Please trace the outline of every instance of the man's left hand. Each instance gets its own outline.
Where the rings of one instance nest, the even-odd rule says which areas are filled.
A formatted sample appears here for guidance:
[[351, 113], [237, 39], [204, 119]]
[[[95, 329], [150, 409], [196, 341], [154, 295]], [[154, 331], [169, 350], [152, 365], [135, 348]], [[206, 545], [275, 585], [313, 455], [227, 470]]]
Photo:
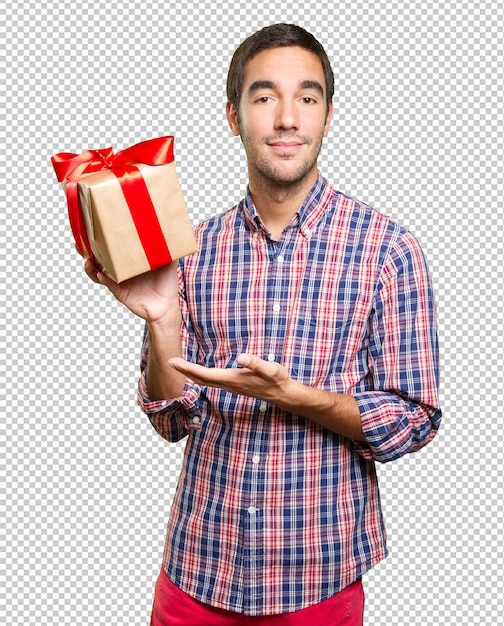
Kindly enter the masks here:
[[278, 406], [281, 399], [285, 399], [291, 386], [297, 384], [291, 378], [286, 368], [277, 363], [263, 360], [256, 356], [244, 353], [237, 356], [237, 364], [242, 367], [236, 368], [209, 368], [188, 362], [180, 358], [173, 358], [168, 361], [171, 366], [198, 384], [221, 388], [232, 393], [239, 394], [269, 401]]

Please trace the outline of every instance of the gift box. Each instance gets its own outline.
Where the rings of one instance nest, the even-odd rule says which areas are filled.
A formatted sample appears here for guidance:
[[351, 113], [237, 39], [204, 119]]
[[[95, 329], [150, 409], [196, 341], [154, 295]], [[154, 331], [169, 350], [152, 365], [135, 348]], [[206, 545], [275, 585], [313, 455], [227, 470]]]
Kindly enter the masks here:
[[66, 193], [70, 222], [77, 249], [83, 256], [89, 258], [117, 283], [162, 266], [196, 251], [197, 246], [175, 167], [173, 152], [173, 137], [163, 137], [140, 143], [114, 154], [113, 149], [89, 150], [80, 154], [58, 153], [51, 158], [58, 180], [62, 183]]

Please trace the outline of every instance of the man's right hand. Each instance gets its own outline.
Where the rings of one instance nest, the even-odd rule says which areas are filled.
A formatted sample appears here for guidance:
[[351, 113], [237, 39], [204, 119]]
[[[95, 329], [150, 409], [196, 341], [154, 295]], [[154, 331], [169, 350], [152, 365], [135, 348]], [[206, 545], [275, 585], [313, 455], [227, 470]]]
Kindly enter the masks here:
[[165, 317], [173, 318], [174, 314], [179, 314], [177, 266], [177, 261], [122, 282], [117, 283], [97, 269], [88, 258], [84, 267], [86, 274], [96, 283], [104, 285], [109, 289], [116, 299], [126, 306], [133, 313], [151, 324], [161, 323]]

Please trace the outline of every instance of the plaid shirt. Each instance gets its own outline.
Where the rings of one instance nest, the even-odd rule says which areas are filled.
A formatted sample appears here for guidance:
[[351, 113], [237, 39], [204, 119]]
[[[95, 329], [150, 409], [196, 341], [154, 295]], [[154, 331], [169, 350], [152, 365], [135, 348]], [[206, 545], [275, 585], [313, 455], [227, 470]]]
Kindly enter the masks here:
[[327, 599], [359, 577], [388, 554], [374, 461], [386, 462], [421, 448], [435, 436], [441, 417], [437, 397], [438, 365], [437, 331], [431, 283], [422, 252], [413, 236], [377, 211], [334, 190], [321, 175], [279, 242], [270, 239], [248, 194], [235, 208], [196, 227], [199, 251], [180, 263], [180, 296], [183, 318], [182, 333], [184, 357], [209, 367], [235, 368], [237, 354], [248, 352], [283, 364], [296, 380], [313, 387], [353, 395], [359, 406], [366, 443], [360, 444], [340, 436], [297, 414], [287, 413], [263, 401], [187, 382], [181, 398], [150, 402], [145, 382], [148, 345], [145, 337], [138, 400], [158, 433], [170, 442], [188, 436], [182, 471], [168, 525], [164, 566], [171, 580], [189, 595], [214, 606], [251, 615], [268, 615], [298, 610]]

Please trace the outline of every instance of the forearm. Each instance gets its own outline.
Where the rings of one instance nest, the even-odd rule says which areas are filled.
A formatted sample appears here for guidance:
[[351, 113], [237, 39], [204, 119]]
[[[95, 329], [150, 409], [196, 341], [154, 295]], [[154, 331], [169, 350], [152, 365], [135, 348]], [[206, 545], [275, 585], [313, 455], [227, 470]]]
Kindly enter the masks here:
[[147, 327], [149, 335], [149, 349], [146, 376], [147, 389], [151, 400], [161, 400], [175, 398], [181, 394], [185, 384], [185, 376], [168, 365], [168, 360], [173, 357], [178, 357], [182, 356], [180, 331], [181, 325], [181, 317], [180, 310], [175, 310], [162, 320], [155, 323], [148, 323]]
[[366, 442], [362, 428], [360, 411], [356, 401], [351, 395], [339, 394], [306, 386], [291, 379], [287, 384], [286, 392], [273, 401], [275, 405], [284, 410], [301, 415], [319, 424], [325, 428], [338, 434], [358, 442]]

